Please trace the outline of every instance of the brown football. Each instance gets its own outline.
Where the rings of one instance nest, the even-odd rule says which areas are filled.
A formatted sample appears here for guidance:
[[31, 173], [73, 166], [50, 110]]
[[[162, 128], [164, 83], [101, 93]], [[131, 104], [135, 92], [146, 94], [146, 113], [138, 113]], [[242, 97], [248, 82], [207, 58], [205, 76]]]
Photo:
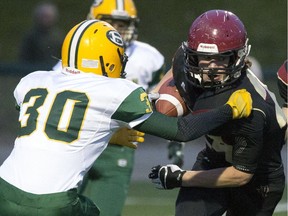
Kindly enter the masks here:
[[175, 85], [173, 78], [169, 79], [163, 83], [159, 90], [160, 97], [156, 100], [155, 105], [157, 111], [166, 115], [175, 117], [180, 116], [186, 115], [188, 111], [187, 107], [184, 101], [180, 95]]

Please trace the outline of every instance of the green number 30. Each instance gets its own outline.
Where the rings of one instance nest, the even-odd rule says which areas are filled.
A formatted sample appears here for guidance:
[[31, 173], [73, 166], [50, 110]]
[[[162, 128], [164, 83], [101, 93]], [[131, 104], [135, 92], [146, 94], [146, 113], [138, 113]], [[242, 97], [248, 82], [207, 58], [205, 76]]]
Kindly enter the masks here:
[[47, 89], [39, 88], [30, 90], [25, 96], [21, 110], [20, 124], [21, 128], [20, 131], [19, 136], [24, 136], [29, 135], [36, 130], [39, 125], [39, 121], [44, 121], [44, 131], [47, 136], [52, 139], [65, 142], [70, 143], [77, 139], [82, 125], [86, 110], [88, 106], [89, 100], [85, 93], [69, 91], [64, 91], [57, 94], [50, 109], [51, 110], [40, 110], [45, 101], [47, 97], [48, 93]]

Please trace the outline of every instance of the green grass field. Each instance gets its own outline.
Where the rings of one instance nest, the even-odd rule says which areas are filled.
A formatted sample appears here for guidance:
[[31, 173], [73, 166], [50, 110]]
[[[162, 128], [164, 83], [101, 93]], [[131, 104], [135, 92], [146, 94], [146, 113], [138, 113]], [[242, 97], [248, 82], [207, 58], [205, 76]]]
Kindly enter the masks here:
[[[161, 190], [155, 189], [153, 185], [148, 181], [146, 182], [132, 182], [128, 195], [125, 206], [122, 215], [123, 216], [174, 216], [174, 203], [175, 202], [178, 190]], [[275, 212], [272, 216], [287, 216], [287, 190], [285, 190], [283, 198], [280, 203]]]

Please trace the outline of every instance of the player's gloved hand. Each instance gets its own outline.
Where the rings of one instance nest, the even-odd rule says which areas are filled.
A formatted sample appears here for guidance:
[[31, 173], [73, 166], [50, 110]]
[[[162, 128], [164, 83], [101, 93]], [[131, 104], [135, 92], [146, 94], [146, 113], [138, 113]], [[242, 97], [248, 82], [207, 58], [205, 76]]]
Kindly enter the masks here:
[[250, 94], [247, 90], [243, 89], [242, 89], [235, 91], [230, 97], [226, 104], [230, 105], [231, 109], [232, 107], [233, 115], [233, 119], [239, 119], [244, 117], [248, 117], [251, 113], [252, 107], [252, 99]]
[[154, 185], [155, 183], [156, 188], [161, 189], [172, 189], [177, 187], [181, 187], [182, 183], [182, 178], [184, 174], [187, 171], [183, 170], [176, 165], [169, 165], [163, 166], [159, 165], [157, 166], [152, 167], [151, 172], [149, 175], [149, 177], [151, 180]]
[[109, 142], [109, 144], [113, 144], [125, 146], [135, 149], [137, 148], [137, 143], [140, 142], [140, 143], [144, 142], [145, 139], [144, 138], [145, 133], [136, 130], [130, 129], [126, 128], [121, 128], [116, 131], [111, 138]]
[[185, 145], [186, 144], [182, 142], [170, 141], [169, 140], [168, 149], [168, 159], [173, 161], [171, 162], [181, 168], [183, 166], [184, 162], [184, 158], [183, 149]]

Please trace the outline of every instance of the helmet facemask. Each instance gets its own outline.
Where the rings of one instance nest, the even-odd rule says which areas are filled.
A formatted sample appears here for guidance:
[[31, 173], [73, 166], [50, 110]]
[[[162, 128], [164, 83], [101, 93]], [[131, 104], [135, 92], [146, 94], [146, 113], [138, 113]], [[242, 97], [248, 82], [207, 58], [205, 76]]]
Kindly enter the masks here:
[[[123, 53], [123, 55], [119, 54], [121, 53], [119, 52], [118, 51], [119, 57], [121, 60], [122, 68], [120, 72], [120, 78], [126, 78], [126, 74], [125, 70], [126, 64], [128, 60], [128, 55], [127, 57], [126, 53]], [[103, 77], [104, 76], [109, 77], [108, 73], [107, 73], [106, 69], [104, 69], [108, 66], [110, 69], [111, 67], [111, 71], [114, 69], [115, 65], [113, 64], [110, 65], [106, 64], [106, 67], [105, 66], [105, 64], [103, 56], [100, 56], [99, 61], [100, 59], [101, 68]]]
[[[245, 65], [245, 58], [249, 53], [250, 49], [250, 45], [247, 46], [248, 38], [245, 45], [243, 48], [236, 50], [224, 52], [223, 53], [203, 52], [195, 51], [188, 47], [187, 41], [182, 43], [182, 48], [184, 52], [184, 72], [189, 83], [196, 87], [201, 88], [220, 88], [225, 86], [230, 85], [239, 79], [241, 75], [241, 71]], [[215, 58], [225, 58], [229, 57], [229, 61], [228, 66], [224, 68], [222, 67], [217, 68], [217, 67], [210, 68], [208, 67], [199, 67], [199, 57], [201, 56]], [[227, 75], [223, 80], [216, 80], [215, 78], [220, 75]], [[204, 81], [203, 76], [206, 75], [209, 77], [210, 81]]]

